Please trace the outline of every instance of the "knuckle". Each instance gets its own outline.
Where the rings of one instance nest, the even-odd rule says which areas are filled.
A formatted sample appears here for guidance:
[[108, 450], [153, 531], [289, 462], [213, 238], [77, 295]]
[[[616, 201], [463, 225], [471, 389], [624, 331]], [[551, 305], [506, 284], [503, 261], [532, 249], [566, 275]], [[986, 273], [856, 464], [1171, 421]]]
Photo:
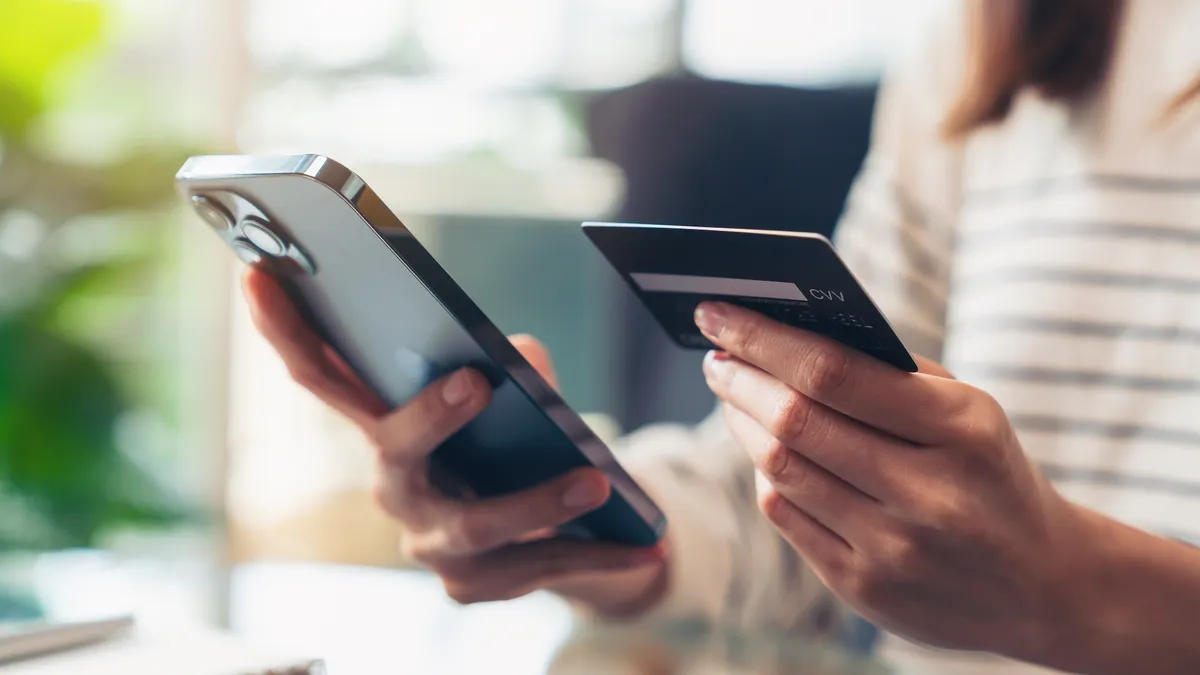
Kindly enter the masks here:
[[861, 589], [863, 585], [857, 573], [848, 571], [840, 577], [830, 582], [830, 586], [844, 602], [858, 609], [864, 608], [865, 604], [862, 600], [862, 596]]
[[865, 607], [875, 607], [884, 603], [890, 583], [890, 579], [875, 567], [862, 567], [848, 574], [843, 584], [842, 592], [854, 604]]
[[950, 421], [950, 426], [957, 440], [972, 446], [993, 445], [1004, 436], [1008, 428], [1007, 417], [997, 401], [982, 391], [971, 389], [958, 394], [950, 405], [947, 417]]
[[847, 563], [842, 574], [840, 590], [851, 603], [867, 607], [876, 607], [885, 603], [890, 589], [894, 588], [900, 583], [896, 574], [878, 558], [857, 557], [854, 561]]
[[919, 568], [922, 558], [922, 548], [914, 538], [900, 534], [891, 536], [885, 546], [883, 557], [883, 567], [889, 575], [893, 574], [906, 577], [914, 575]]
[[774, 406], [767, 421], [767, 431], [773, 436], [779, 439], [789, 440], [802, 436], [809, 425], [813, 412], [813, 406], [808, 398], [796, 391], [789, 391], [784, 395], [779, 397]]
[[813, 345], [799, 362], [807, 365], [802, 381], [806, 384], [807, 393], [818, 399], [822, 399], [834, 396], [843, 390], [849, 380], [851, 361], [849, 356], [844, 352], [830, 345]]
[[768, 487], [761, 490], [757, 500], [759, 509], [770, 522], [777, 526], [782, 526], [791, 520], [791, 506], [787, 501], [785, 497], [772, 487]]
[[924, 507], [926, 524], [929, 528], [936, 532], [949, 532], [960, 531], [972, 521], [967, 514], [967, 510], [960, 498], [953, 496], [930, 500]]
[[959, 391], [954, 395], [949, 397], [937, 412], [939, 417], [945, 421], [948, 429], [957, 436], [965, 436], [970, 429], [971, 417], [973, 411], [972, 398], [964, 391]]
[[963, 475], [970, 480], [976, 480], [994, 474], [998, 465], [997, 456], [983, 445], [965, 444], [960, 449], [960, 455], [957, 464]]
[[791, 473], [794, 452], [784, 443], [777, 439], [771, 439], [763, 453], [761, 470], [765, 476], [774, 480], [782, 479]]
[[958, 458], [962, 468], [969, 474], [992, 474], [1003, 469], [1008, 456], [1007, 451], [1012, 430], [1006, 414], [995, 400], [982, 392], [962, 395], [961, 400], [951, 404], [953, 409], [945, 419], [946, 438], [944, 443], [948, 444]]
[[992, 442], [976, 442], [964, 444], [963, 460], [967, 476], [981, 477], [987, 480], [992, 480], [992, 477], [1002, 474], [1005, 470], [1007, 458], [1003, 448]]
[[989, 519], [977, 517], [970, 503], [970, 495], [964, 493], [957, 497], [946, 499], [942, 503], [928, 507], [922, 525], [912, 527], [910, 536], [918, 546], [942, 549], [947, 541], [968, 542], [971, 550], [980, 555], [989, 555], [1002, 551], [1007, 547], [1006, 540], [999, 529]]
[[726, 326], [719, 337], [721, 343], [728, 351], [739, 354], [744, 354], [758, 344], [761, 334], [761, 328], [752, 320], [733, 322]]
[[838, 584], [843, 583], [845, 579], [853, 577], [857, 570], [854, 555], [843, 553], [828, 556], [821, 561], [821, 568], [828, 578], [832, 589]]
[[837, 573], [830, 572], [830, 588], [835, 591], [844, 600], [853, 605], [861, 605], [862, 588], [865, 584], [865, 571], [861, 564], [842, 564]]
[[367, 442], [373, 451], [376, 458], [385, 463], [391, 455], [391, 451], [397, 445], [392, 437], [391, 427], [388, 423], [390, 418], [384, 418], [363, 427], [362, 432]]
[[998, 401], [989, 395], [980, 392], [977, 408], [980, 424], [978, 428], [979, 432], [983, 434], [983, 439], [990, 445], [997, 445], [1008, 440], [1012, 432], [1012, 428], [1006, 413]]
[[793, 391], [783, 398], [777, 407], [774, 417], [776, 437], [788, 442], [791, 447], [799, 449], [820, 447], [826, 443], [833, 428], [830, 418], [822, 413], [822, 408], [811, 399], [803, 394]]

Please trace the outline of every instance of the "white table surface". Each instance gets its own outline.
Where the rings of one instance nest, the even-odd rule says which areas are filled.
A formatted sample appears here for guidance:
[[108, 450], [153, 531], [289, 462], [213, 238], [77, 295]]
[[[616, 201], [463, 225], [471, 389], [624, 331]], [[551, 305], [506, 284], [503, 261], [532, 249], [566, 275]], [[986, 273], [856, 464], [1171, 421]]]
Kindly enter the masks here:
[[447, 598], [437, 578], [423, 572], [306, 565], [244, 565], [233, 575], [231, 621], [236, 634], [257, 644], [319, 654], [326, 662], [330, 675], [362, 675], [408, 673], [427, 675], [543, 675], [572, 630], [572, 615], [566, 603], [548, 594], [535, 594], [512, 602], [462, 607]]
[[[2, 667], [3, 675], [78, 672], [108, 673], [105, 663], [120, 663], [138, 651], [137, 660], [117, 669], [124, 674], [225, 675], [228, 665], [288, 662], [309, 658], [322, 658], [330, 675], [362, 675], [406, 673], [449, 675], [486, 673], [521, 675], [543, 674], [572, 629], [571, 614], [565, 602], [543, 593], [507, 603], [461, 607], [446, 597], [437, 578], [424, 572], [299, 563], [263, 563], [238, 566], [233, 572], [229, 591], [230, 633], [222, 634], [204, 622], [212, 604], [204, 595], [214, 592], [209, 570], [156, 560], [124, 559], [93, 551], [51, 555], [37, 567], [33, 584], [52, 618], [63, 620], [92, 620], [127, 614], [138, 618], [138, 639], [21, 664], [22, 671]], [[196, 654], [196, 659], [179, 659], [197, 670], [163, 670], [160, 657]], [[86, 658], [97, 658], [96, 665], [80, 669]]]
[[281, 670], [308, 660], [296, 658], [297, 652], [285, 652], [251, 644], [234, 636], [199, 628], [186, 631], [175, 631], [169, 634], [137, 634], [82, 648], [0, 666], [0, 670], [6, 675], [234, 675]]
[[[40, 577], [49, 609], [68, 618], [98, 618], [97, 614], [133, 613], [140, 622], [139, 639], [60, 657], [61, 661], [28, 662], [16, 670], [2, 669], [2, 675], [44, 675], [48, 673], [85, 673], [135, 675], [241, 675], [265, 666], [284, 666], [313, 657], [323, 660], [329, 675], [523, 675], [621, 673], [793, 673], [797, 675], [875, 673], [878, 666], [851, 663], [829, 649], [791, 639], [723, 634], [658, 633], [639, 629], [615, 637], [596, 630], [574, 635], [573, 615], [564, 601], [543, 592], [510, 602], [462, 607], [447, 598], [439, 581], [429, 573], [314, 564], [266, 563], [238, 566], [230, 587], [231, 634], [218, 634], [185, 621], [188, 595], [195, 592], [197, 580], [146, 564], [110, 564], [84, 557], [81, 565], [60, 561]], [[172, 582], [192, 591], [171, 590]], [[662, 663], [676, 663], [664, 671]]]

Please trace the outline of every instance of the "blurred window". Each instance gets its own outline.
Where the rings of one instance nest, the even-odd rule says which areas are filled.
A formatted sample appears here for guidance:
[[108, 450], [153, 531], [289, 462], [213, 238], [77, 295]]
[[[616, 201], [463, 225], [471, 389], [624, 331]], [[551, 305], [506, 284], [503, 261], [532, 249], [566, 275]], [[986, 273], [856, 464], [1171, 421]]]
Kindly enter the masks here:
[[239, 140], [244, 147], [286, 150], [302, 142], [353, 159], [414, 164], [484, 157], [522, 166], [585, 153], [572, 93], [618, 87], [682, 69], [718, 79], [810, 85], [874, 79], [891, 52], [912, 40], [928, 14], [947, 0], [504, 0], [343, 0], [333, 6], [323, 0], [246, 0], [249, 4], [247, 36], [259, 78]]
[[484, 157], [519, 165], [539, 164], [553, 158], [583, 154], [583, 146], [570, 98], [561, 92], [626, 85], [672, 69], [675, 50], [668, 38], [676, 23], [675, 0], [346, 0], [333, 11], [325, 0], [249, 0], [248, 36], [259, 79], [239, 140], [242, 147], [288, 149], [298, 142], [361, 161], [419, 164]]
[[946, 0], [690, 0], [683, 30], [683, 60], [698, 74], [719, 79], [803, 85], [825, 85], [839, 82], [876, 79], [891, 54], [911, 43], [932, 13]]

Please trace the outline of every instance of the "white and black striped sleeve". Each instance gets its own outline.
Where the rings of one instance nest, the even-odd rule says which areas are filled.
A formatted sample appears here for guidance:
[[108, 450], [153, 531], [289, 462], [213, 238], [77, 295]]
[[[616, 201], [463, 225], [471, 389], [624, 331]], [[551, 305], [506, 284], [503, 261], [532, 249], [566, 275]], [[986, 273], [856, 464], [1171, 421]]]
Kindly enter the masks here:
[[846, 625], [844, 612], [810, 569], [756, 508], [754, 466], [727, 430], [719, 410], [695, 428], [678, 425], [651, 426], [626, 438], [619, 449], [624, 464], [669, 516], [668, 536], [672, 565], [668, 598], [647, 618], [700, 619], [748, 630], [792, 631], [812, 636], [839, 633]]
[[956, 218], [961, 200], [961, 149], [943, 138], [942, 119], [956, 88], [961, 67], [961, 41], [950, 22], [956, 17], [948, 16], [932, 27], [935, 32], [909, 57], [898, 62], [881, 87], [869, 154], [848, 198], [835, 238], [839, 252], [911, 351], [935, 360], [942, 358]]

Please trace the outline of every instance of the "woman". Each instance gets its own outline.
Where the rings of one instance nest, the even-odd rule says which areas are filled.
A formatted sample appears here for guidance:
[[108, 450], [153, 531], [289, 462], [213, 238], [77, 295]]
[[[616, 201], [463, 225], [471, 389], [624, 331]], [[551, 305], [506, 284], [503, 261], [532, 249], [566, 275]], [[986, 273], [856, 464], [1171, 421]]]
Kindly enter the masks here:
[[[623, 442], [629, 468], [665, 509], [672, 523], [666, 547], [638, 550], [540, 538], [539, 533], [604, 503], [608, 487], [596, 471], [580, 471], [520, 495], [473, 503], [450, 502], [429, 487], [425, 470], [429, 451], [487, 404], [487, 383], [474, 372], [457, 372], [396, 412], [386, 412], [300, 323], [276, 285], [252, 271], [245, 283], [258, 324], [302, 383], [359, 423], [379, 448], [381, 505], [408, 527], [410, 553], [441, 576], [450, 595], [463, 602], [504, 599], [549, 587], [602, 616], [699, 616], [758, 627], [836, 632], [847, 607], [894, 634], [885, 641], [889, 659], [916, 672], [1034, 672], [1036, 666], [1098, 674], [1200, 672], [1200, 551], [1176, 540], [1200, 541], [1200, 170], [1200, 4], [1191, 0], [977, 0], [968, 5], [966, 40], [954, 16], [884, 83], [871, 153], [840, 227], [839, 248], [912, 349], [926, 357], [917, 376], [900, 373], [830, 342], [724, 305], [701, 306], [696, 321], [721, 349], [704, 366], [722, 410], [697, 429], [650, 428]], [[549, 358], [534, 341], [514, 339], [532, 363], [552, 379]]]

